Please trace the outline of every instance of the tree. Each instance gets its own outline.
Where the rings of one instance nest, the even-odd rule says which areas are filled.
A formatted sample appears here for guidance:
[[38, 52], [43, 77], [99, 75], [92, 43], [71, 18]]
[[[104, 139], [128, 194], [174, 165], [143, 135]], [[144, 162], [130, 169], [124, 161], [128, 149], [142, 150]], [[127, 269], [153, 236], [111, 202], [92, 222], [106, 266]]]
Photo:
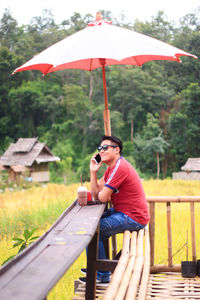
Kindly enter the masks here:
[[19, 32], [17, 26], [17, 22], [11, 15], [10, 11], [7, 9], [6, 9], [0, 21], [0, 44], [1, 48], [2, 46], [6, 47], [10, 50], [13, 51], [15, 47], [15, 45], [19, 36]]
[[8, 94], [11, 89], [19, 84], [21, 84], [23, 78], [26, 78], [26, 74], [20, 74], [17, 79], [11, 76], [12, 72], [20, 62], [20, 58], [11, 51], [6, 47], [0, 47], [0, 144], [4, 150], [4, 144], [8, 144], [4, 142], [5, 138], [14, 137], [13, 134], [12, 127], [13, 129], [12, 122], [12, 117], [10, 111], [10, 103], [8, 100]]
[[168, 131], [169, 141], [172, 146], [171, 152], [172, 152], [175, 159], [178, 163], [176, 166], [177, 170], [185, 162], [188, 157], [198, 157], [200, 152], [199, 139], [200, 141], [200, 121], [199, 117], [200, 111], [200, 87], [198, 83], [192, 83], [176, 97], [174, 101], [174, 105], [172, 109], [167, 122], [168, 126]]
[[145, 148], [145, 151], [150, 154], [154, 154], [155, 152], [156, 156], [157, 174], [157, 179], [159, 179], [160, 169], [160, 154], [164, 155], [165, 152], [169, 146], [169, 145], [161, 136], [161, 132], [158, 137], [152, 138], [151, 140], [147, 141]]
[[143, 34], [150, 36], [168, 43], [172, 41], [173, 35], [175, 31], [172, 23], [168, 21], [167, 16], [163, 13], [165, 12], [161, 10], [160, 9], [155, 16], [152, 16], [152, 18], [151, 22], [147, 22], [147, 20], [145, 23], [138, 20], [135, 21], [134, 26], [134, 30]]
[[50, 29], [51, 31], [52, 27], [56, 27], [56, 25], [51, 10], [45, 9], [42, 12], [42, 16], [33, 17], [30, 22], [30, 28], [31, 28], [41, 34], [48, 31]]
[[75, 159], [76, 154], [73, 148], [73, 142], [69, 139], [65, 139], [65, 140], [57, 142], [52, 149], [53, 154], [60, 158], [60, 161], [55, 164], [52, 164], [51, 169], [52, 177], [54, 182], [64, 182], [64, 184], [71, 182], [70, 178], [73, 174], [73, 162]]
[[[145, 173], [150, 173], [155, 171], [153, 170], [157, 169], [157, 178], [159, 177], [160, 171], [160, 154], [164, 154], [169, 145], [165, 140], [161, 137], [162, 131], [159, 125], [159, 120], [152, 115], [153, 114], [148, 113], [147, 116], [147, 123], [143, 128], [142, 132], [139, 134], [137, 134], [134, 140], [134, 156], [136, 163], [137, 167], [140, 168], [141, 171]], [[154, 157], [151, 155], [155, 153], [156, 155], [156, 168], [154, 166]]]
[[[182, 19], [180, 23], [181, 25], [176, 31], [174, 35], [174, 40], [173, 44], [177, 47], [195, 55], [198, 57], [200, 56], [200, 21], [199, 23], [200, 6], [196, 13], [186, 15]], [[182, 64], [173, 64], [168, 63], [168, 72], [169, 80], [174, 86], [174, 88], [177, 94], [182, 90], [187, 88], [188, 85], [193, 82], [200, 82], [200, 63], [199, 59], [195, 60], [188, 57], [181, 57]]]
[[[23, 136], [30, 137], [38, 135], [38, 127], [42, 125], [44, 126], [44, 130], [51, 126], [51, 122], [55, 120], [56, 114], [61, 106], [59, 102], [56, 97], [60, 92], [59, 86], [52, 84], [50, 87], [47, 81], [31, 81], [25, 82], [17, 88], [12, 88], [9, 92], [8, 97], [10, 104], [10, 113], [12, 117], [12, 122], [15, 122], [16, 126], [12, 129], [17, 137]], [[44, 133], [40, 131], [40, 134]], [[51, 96], [48, 93], [50, 92]]]

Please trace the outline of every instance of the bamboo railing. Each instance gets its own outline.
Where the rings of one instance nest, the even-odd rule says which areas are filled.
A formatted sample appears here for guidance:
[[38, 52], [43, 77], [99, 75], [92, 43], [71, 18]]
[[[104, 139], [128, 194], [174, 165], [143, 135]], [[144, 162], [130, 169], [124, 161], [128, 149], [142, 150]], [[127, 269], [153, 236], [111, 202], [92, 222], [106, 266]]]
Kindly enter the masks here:
[[[173, 265], [172, 244], [172, 236], [171, 213], [171, 203], [190, 203], [191, 234], [192, 248], [192, 260], [196, 262], [196, 247], [195, 224], [195, 203], [200, 202], [200, 196], [181, 196], [177, 197], [173, 196], [155, 196], [151, 197], [146, 197], [149, 204], [150, 216], [149, 230], [150, 236], [150, 241], [151, 255], [150, 259], [151, 267], [151, 273], [164, 272], [181, 272], [181, 265]], [[155, 204], [157, 203], [166, 203], [167, 230], [168, 254], [168, 265], [154, 265], [155, 247]]]

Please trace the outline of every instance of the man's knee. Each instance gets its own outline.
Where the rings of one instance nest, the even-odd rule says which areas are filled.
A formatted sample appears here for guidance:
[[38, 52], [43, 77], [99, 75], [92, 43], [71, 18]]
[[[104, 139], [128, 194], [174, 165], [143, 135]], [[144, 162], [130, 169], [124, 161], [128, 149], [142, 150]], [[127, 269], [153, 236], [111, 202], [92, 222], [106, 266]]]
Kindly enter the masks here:
[[106, 218], [102, 219], [100, 221], [100, 236], [102, 239], [106, 239], [110, 237], [111, 235], [111, 227], [109, 223]]

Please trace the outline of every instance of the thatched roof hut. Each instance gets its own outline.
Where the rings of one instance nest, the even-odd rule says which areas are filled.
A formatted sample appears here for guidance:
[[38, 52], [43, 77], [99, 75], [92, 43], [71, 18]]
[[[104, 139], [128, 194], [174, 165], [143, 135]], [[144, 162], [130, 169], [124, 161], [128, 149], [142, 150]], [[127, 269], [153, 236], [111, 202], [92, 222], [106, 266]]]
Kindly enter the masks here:
[[37, 138], [19, 138], [17, 142], [13, 144], [11, 144], [0, 159], [0, 165], [9, 170], [10, 174], [10, 179], [16, 181], [16, 174], [20, 174], [28, 170], [29, 172], [29, 177], [31, 177], [33, 181], [49, 181], [49, 176], [48, 163], [51, 162], [60, 161], [59, 157], [54, 156], [45, 143], [40, 143]]
[[188, 159], [184, 166], [181, 167], [181, 171], [179, 172], [173, 172], [172, 176], [174, 180], [175, 179], [192, 180], [200, 180], [200, 158], [188, 158]]
[[188, 159], [185, 165], [181, 167], [181, 170], [188, 172], [194, 171], [199, 172], [200, 172], [200, 158], [188, 158]]

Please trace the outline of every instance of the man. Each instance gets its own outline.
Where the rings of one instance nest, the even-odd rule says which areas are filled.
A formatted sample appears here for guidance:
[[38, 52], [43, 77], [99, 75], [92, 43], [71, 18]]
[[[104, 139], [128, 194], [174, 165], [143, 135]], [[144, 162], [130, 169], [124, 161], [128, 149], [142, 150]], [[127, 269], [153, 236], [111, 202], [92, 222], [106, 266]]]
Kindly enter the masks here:
[[[98, 258], [101, 259], [106, 259], [105, 251], [103, 241], [116, 234], [124, 232], [126, 230], [132, 231], [141, 229], [145, 227], [149, 220], [149, 215], [147, 203], [141, 181], [135, 169], [121, 155], [123, 147], [121, 140], [114, 136], [102, 136], [101, 144], [98, 149], [101, 159], [99, 164], [96, 163], [95, 156], [91, 158], [90, 167], [90, 178], [91, 190], [94, 198], [104, 203], [110, 201], [112, 202], [113, 207], [107, 210], [102, 216], [100, 223], [99, 247]], [[110, 272], [97, 271], [97, 282], [105, 283], [109, 282], [110, 276]], [[97, 174], [103, 163], [108, 166], [103, 176], [98, 183]], [[79, 278], [83, 283], [87, 280], [84, 278]]]

